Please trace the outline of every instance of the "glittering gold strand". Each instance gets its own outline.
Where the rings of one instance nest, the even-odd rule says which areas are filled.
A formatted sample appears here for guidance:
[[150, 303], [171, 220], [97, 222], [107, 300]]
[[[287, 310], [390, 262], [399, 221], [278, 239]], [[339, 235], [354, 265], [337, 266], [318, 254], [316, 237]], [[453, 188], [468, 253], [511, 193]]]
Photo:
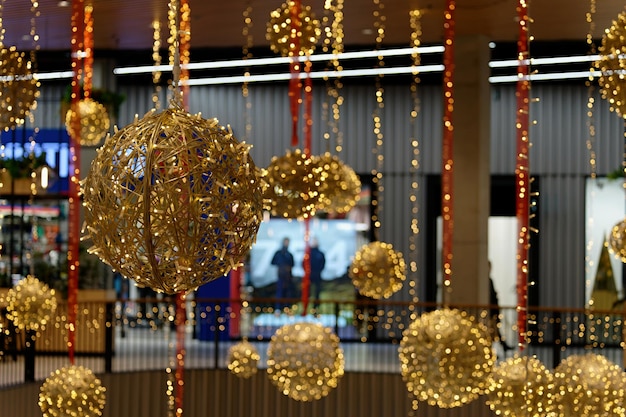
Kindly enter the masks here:
[[52, 318], [52, 313], [56, 310], [57, 302], [54, 289], [50, 289], [47, 284], [42, 282], [32, 275], [28, 275], [7, 292], [6, 299], [7, 318], [12, 321], [17, 328], [36, 331], [36, 332], [43, 331]]
[[221, 277], [240, 264], [254, 242], [262, 217], [262, 198], [258, 171], [249, 153], [249, 145], [240, 142], [215, 119], [204, 119], [175, 107], [159, 113], [153, 111], [109, 137], [92, 162], [91, 169], [82, 184], [84, 197], [86, 232], [94, 245], [90, 250], [113, 268], [142, 286], [171, 294], [193, 290], [200, 285]]
[[304, 402], [318, 400], [328, 395], [331, 390], [337, 387], [339, 379], [344, 375], [344, 360], [343, 351], [339, 344], [339, 338], [329, 329], [317, 323], [303, 322], [281, 326], [272, 337], [268, 347], [267, 373], [270, 379], [282, 393], [295, 400]]
[[361, 247], [356, 253], [349, 270], [349, 275], [354, 285], [360, 294], [376, 299], [388, 298], [402, 288], [406, 275], [406, 266], [401, 253], [394, 250], [391, 244], [379, 241], [375, 241]]
[[321, 35], [321, 30], [319, 21], [315, 17], [310, 6], [307, 5], [302, 7], [299, 15], [300, 25], [299, 30], [294, 34], [291, 32], [297, 29], [292, 27], [291, 23], [291, 12], [294, 2], [293, 0], [288, 0], [279, 8], [270, 13], [270, 19], [267, 24], [266, 38], [270, 43], [272, 51], [286, 57], [294, 55], [291, 42], [294, 37], [298, 39], [299, 43], [299, 50], [295, 52], [300, 56], [304, 56], [312, 54]]
[[72, 366], [55, 370], [44, 382], [40, 388], [39, 399], [38, 403], [44, 417], [91, 416], [101, 416], [106, 403], [106, 388], [101, 385], [101, 381], [95, 376], [91, 370], [82, 366]]

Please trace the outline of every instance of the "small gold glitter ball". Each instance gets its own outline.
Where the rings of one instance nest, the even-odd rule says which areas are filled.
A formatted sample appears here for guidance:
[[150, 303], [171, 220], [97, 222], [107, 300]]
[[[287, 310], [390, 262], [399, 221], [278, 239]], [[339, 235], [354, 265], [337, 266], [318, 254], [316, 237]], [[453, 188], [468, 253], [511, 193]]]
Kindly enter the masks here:
[[32, 71], [32, 65], [23, 52], [18, 52], [14, 45], [8, 48], [2, 47], [0, 50], [0, 128], [7, 130], [19, 125], [23, 124], [30, 111], [34, 110], [39, 93], [39, 83], [34, 77]]
[[598, 48], [599, 60], [594, 63], [595, 68], [600, 72], [598, 80], [602, 97], [609, 102], [610, 110], [616, 112], [621, 118], [626, 118], [626, 75], [623, 73], [626, 68], [623, 57], [626, 52], [626, 11], [619, 13], [617, 20], [613, 21], [611, 27], [606, 29], [603, 37], [601, 46]]
[[285, 218], [307, 218], [315, 215], [320, 196], [319, 191], [321, 184], [321, 170], [316, 158], [307, 156], [299, 148], [293, 151], [287, 151], [285, 155], [278, 157], [273, 157], [267, 169], [266, 180], [268, 184], [264, 195], [272, 215]]
[[6, 295], [7, 309], [7, 317], [20, 329], [32, 330], [37, 331], [44, 330], [57, 306], [57, 302], [54, 289], [50, 289], [47, 284], [42, 282], [32, 275], [28, 275], [17, 283], [14, 288], [11, 288]]
[[610, 251], [623, 262], [626, 262], [626, 220], [622, 220], [613, 226], [610, 233], [608, 241]]
[[315, 17], [311, 10], [311, 6], [305, 5], [301, 6], [299, 16], [299, 28], [296, 28], [292, 21], [292, 10], [295, 6], [295, 1], [289, 0], [280, 7], [270, 13], [270, 19], [267, 25], [266, 39], [270, 42], [270, 46], [273, 52], [278, 53], [283, 56], [292, 56], [295, 48], [293, 41], [295, 38], [299, 44], [298, 50], [296, 51], [298, 55], [307, 55], [312, 54], [321, 35], [320, 23]]
[[318, 210], [320, 211], [341, 214], [346, 214], [355, 206], [358, 201], [361, 190], [361, 183], [359, 178], [352, 168], [341, 161], [338, 157], [327, 152], [319, 157], [319, 165], [321, 169], [321, 181], [320, 194]]
[[[109, 131], [110, 125], [110, 119], [105, 106], [91, 99], [87, 98], [81, 100], [77, 103], [78, 109], [78, 114], [80, 126], [80, 144], [86, 146], [94, 146], [99, 144], [105, 138]], [[73, 122], [74, 113], [71, 109], [66, 112], [65, 124], [67, 131], [71, 136], [73, 129]]]
[[228, 369], [235, 375], [242, 378], [249, 378], [257, 373], [260, 356], [256, 348], [249, 341], [242, 341], [230, 347], [229, 352]]
[[80, 366], [71, 365], [54, 371], [44, 382], [40, 388], [39, 399], [39, 405], [44, 417], [60, 417], [101, 416], [105, 405], [106, 398], [105, 394], [106, 388], [101, 385], [101, 381], [96, 377], [90, 369]]
[[361, 295], [377, 299], [388, 298], [401, 288], [405, 279], [406, 266], [402, 254], [394, 250], [392, 245], [388, 243], [375, 241], [363, 246], [357, 251], [355, 255], [349, 271], [349, 275], [354, 285]]
[[466, 313], [455, 309], [440, 309], [420, 315], [404, 332], [399, 349], [402, 377], [406, 384], [408, 391], [420, 401], [425, 401], [430, 405], [445, 408], [459, 407], [476, 399], [487, 390], [487, 377], [490, 373], [494, 363], [494, 354], [491, 341], [485, 326]]
[[536, 358], [516, 355], [496, 365], [489, 376], [487, 398], [487, 404], [496, 415], [519, 417], [532, 416], [557, 416], [557, 406], [555, 398], [555, 387], [553, 374], [547, 369], [543, 363]]
[[624, 383], [626, 376], [620, 367], [602, 355], [588, 353], [584, 354], [572, 355], [562, 360], [556, 368], [554, 373], [559, 395], [558, 401], [561, 412], [567, 416], [573, 415], [588, 416], [623, 416], [625, 411], [624, 406], [626, 399]]
[[82, 185], [85, 211], [86, 235], [94, 244], [89, 250], [124, 276], [134, 280], [140, 286], [171, 294], [190, 291], [205, 283], [223, 276], [242, 263], [256, 237], [263, 215], [262, 196], [258, 172], [249, 153], [249, 146], [240, 142], [215, 119], [204, 119], [175, 107], [159, 113], [153, 111], [110, 136], [99, 150]]
[[317, 323], [302, 322], [285, 325], [278, 329], [272, 337], [268, 347], [268, 364], [267, 372], [269, 377], [282, 393], [295, 400], [303, 402], [317, 400], [328, 395], [330, 391], [336, 387], [344, 372], [344, 356], [339, 344], [339, 338], [329, 329]]

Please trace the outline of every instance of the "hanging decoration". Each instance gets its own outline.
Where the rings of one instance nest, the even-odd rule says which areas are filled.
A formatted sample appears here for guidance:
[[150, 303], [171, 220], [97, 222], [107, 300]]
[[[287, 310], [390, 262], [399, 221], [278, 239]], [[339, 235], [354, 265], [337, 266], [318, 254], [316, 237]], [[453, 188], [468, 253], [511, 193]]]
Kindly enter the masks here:
[[361, 189], [361, 182], [357, 174], [337, 156], [327, 152], [319, 156], [319, 165], [321, 169], [321, 175], [322, 179], [319, 191], [320, 195], [317, 211], [341, 214], [347, 214], [359, 201]]
[[106, 402], [106, 389], [92, 371], [85, 367], [72, 365], [54, 371], [44, 382], [40, 388], [39, 399], [38, 403], [44, 417], [91, 416], [101, 416]]
[[228, 357], [228, 369], [235, 375], [241, 378], [247, 379], [253, 376], [257, 373], [260, 356], [256, 348], [251, 343], [246, 340], [243, 340], [229, 348]]
[[555, 398], [556, 392], [554, 382], [554, 375], [547, 369], [543, 363], [535, 357], [517, 356], [509, 358], [495, 366], [488, 378], [487, 405], [498, 415], [515, 417], [536, 416], [556, 416], [557, 406]]
[[[296, 6], [296, 0], [289, 0], [270, 13], [270, 19], [267, 24], [266, 38], [270, 43], [270, 47], [272, 51], [285, 57], [290, 56], [297, 55], [301, 56], [313, 53], [321, 35], [321, 29], [319, 21], [316, 19], [311, 7], [307, 5], [300, 8], [296, 13], [297, 19], [294, 19], [294, 9]], [[294, 51], [293, 41], [297, 37], [299, 44], [299, 48]], [[300, 21], [297, 28], [294, 28], [293, 21]]]
[[421, 401], [425, 401], [430, 405], [445, 408], [459, 407], [474, 400], [484, 393], [487, 388], [487, 377], [491, 372], [495, 358], [487, 328], [465, 312], [454, 309], [439, 309], [421, 315], [404, 331], [399, 350], [402, 377], [406, 384], [408, 391]]
[[626, 219], [615, 224], [612, 228], [609, 237], [609, 247], [612, 253], [617, 257], [624, 263], [626, 263]]
[[32, 275], [28, 275], [7, 292], [5, 302], [6, 302], [7, 318], [12, 321], [17, 328], [36, 331], [43, 331], [50, 320], [57, 306], [57, 302], [54, 289], [50, 289], [47, 284], [42, 282]]
[[356, 253], [349, 270], [349, 275], [354, 285], [360, 294], [376, 299], [388, 298], [399, 290], [402, 286], [405, 279], [406, 267], [404, 260], [401, 253], [394, 250], [391, 244], [383, 242], [375, 241], [361, 247]]
[[599, 354], [588, 353], [569, 356], [561, 361], [554, 371], [555, 380], [559, 394], [558, 401], [562, 415], [599, 416], [605, 416], [609, 415], [622, 416], [626, 413], [626, 396], [624, 386], [625, 375], [621, 367]]
[[332, 389], [336, 388], [344, 372], [344, 360], [343, 351], [339, 344], [339, 338], [329, 329], [317, 323], [300, 322], [283, 326], [276, 331], [269, 344], [267, 354], [267, 372], [269, 377], [282, 393], [295, 400], [306, 402], [320, 399], [328, 395]]
[[622, 118], [626, 118], [626, 86], [623, 73], [626, 68], [624, 64], [623, 56], [626, 54], [626, 11], [622, 11], [617, 17], [609, 28], [605, 29], [601, 44], [598, 50], [599, 58], [594, 64], [600, 75], [598, 81], [603, 99], [608, 101], [610, 109]]

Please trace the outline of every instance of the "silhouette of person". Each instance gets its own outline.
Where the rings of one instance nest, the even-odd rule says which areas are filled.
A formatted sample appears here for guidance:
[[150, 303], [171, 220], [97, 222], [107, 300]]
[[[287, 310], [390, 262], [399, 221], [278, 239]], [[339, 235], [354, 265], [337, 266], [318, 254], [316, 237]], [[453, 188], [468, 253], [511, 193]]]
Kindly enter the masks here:
[[276, 314], [287, 305], [280, 299], [285, 298], [289, 295], [288, 293], [292, 284], [292, 269], [294, 265], [294, 260], [293, 256], [288, 250], [290, 239], [286, 237], [283, 240], [282, 247], [277, 251], [275, 253], [270, 264], [277, 266], [278, 272], [278, 280], [276, 284], [276, 289], [275, 296], [277, 300], [275, 308]]
[[322, 287], [322, 281], [321, 274], [325, 266], [325, 255], [319, 248], [317, 239], [313, 238], [311, 241], [310, 250], [310, 281], [312, 289], [312, 295], [315, 301], [313, 307], [316, 311], [319, 307], [319, 304]]

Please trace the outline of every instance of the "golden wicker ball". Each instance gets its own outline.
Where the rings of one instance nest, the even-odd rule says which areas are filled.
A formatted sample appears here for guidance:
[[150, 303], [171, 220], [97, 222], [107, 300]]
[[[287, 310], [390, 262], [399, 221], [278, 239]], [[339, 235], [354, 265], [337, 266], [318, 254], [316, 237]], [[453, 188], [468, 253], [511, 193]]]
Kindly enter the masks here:
[[402, 288], [403, 283], [406, 277], [406, 265], [401, 253], [394, 250], [391, 244], [383, 242], [375, 241], [361, 247], [356, 253], [349, 270], [349, 275], [354, 285], [361, 295], [377, 299], [388, 298]]
[[598, 80], [602, 97], [608, 101], [611, 110], [618, 114], [621, 118], [626, 118], [626, 76], [624, 73], [625, 68], [623, 57], [626, 52], [626, 10], [618, 15], [617, 20], [613, 21], [611, 27], [606, 29], [602, 39], [602, 42], [598, 49], [599, 59], [593, 64], [600, 73]]
[[95, 416], [101, 416], [106, 402], [105, 388], [91, 370], [82, 366], [71, 365], [54, 371], [44, 382], [40, 388], [39, 399], [39, 405], [44, 417]]
[[229, 348], [229, 352], [228, 369], [235, 375], [241, 378], [249, 378], [257, 373], [260, 356], [256, 348], [249, 341], [242, 341]]
[[272, 337], [268, 347], [268, 364], [267, 372], [269, 377], [282, 393], [295, 400], [303, 402], [317, 400], [328, 395], [331, 390], [337, 387], [338, 382], [344, 372], [344, 360], [343, 351], [339, 344], [339, 338], [329, 329], [317, 323], [301, 322], [285, 325], [278, 329]]
[[[79, 134], [79, 144], [86, 146], [92, 146], [99, 145], [101, 141], [105, 138], [109, 131], [110, 127], [110, 119], [106, 107], [100, 103], [91, 99], [88, 98], [80, 100], [77, 104], [78, 108], [78, 116], [80, 125]], [[71, 136], [73, 131], [73, 125], [74, 111], [71, 109], [67, 111], [65, 119], [65, 125], [68, 132]]]
[[608, 241], [609, 248], [611, 252], [623, 262], [626, 262], [626, 219], [615, 224], [611, 230]]
[[487, 388], [487, 377], [490, 373], [494, 363], [494, 354], [491, 341], [485, 326], [466, 313], [455, 309], [441, 309], [423, 314], [410, 324], [403, 334], [399, 349], [399, 356], [401, 364], [401, 374], [409, 392], [420, 401], [425, 401], [430, 405], [445, 408], [459, 407], [474, 400], [484, 393]]
[[321, 169], [321, 174], [322, 180], [320, 190], [320, 194], [318, 211], [341, 214], [346, 214], [355, 206], [359, 199], [361, 190], [361, 183], [359, 178], [352, 168], [341, 161], [338, 156], [331, 154], [327, 152], [319, 156], [319, 165]]
[[265, 194], [266, 201], [272, 215], [285, 218], [307, 218], [315, 215], [320, 196], [319, 191], [321, 184], [321, 170], [316, 158], [307, 156], [299, 148], [293, 151], [287, 151], [285, 155], [278, 157], [273, 157], [267, 169], [266, 180], [268, 185]]
[[487, 404], [496, 415], [500, 415], [516, 417], [535, 416], [556, 416], [557, 408], [555, 397], [555, 391], [554, 376], [538, 358], [516, 355], [497, 364], [489, 375], [487, 397]]
[[[300, 26], [298, 31], [294, 26], [292, 20], [292, 10], [295, 6], [295, 1], [289, 0], [279, 8], [270, 13], [270, 19], [267, 24], [266, 38], [270, 43], [272, 51], [286, 57], [293, 55], [295, 46], [291, 44], [295, 37], [299, 43], [298, 55], [307, 55], [312, 54], [321, 35], [321, 29], [319, 21], [315, 17], [309, 5], [303, 5], [300, 10], [299, 17]], [[292, 30], [297, 32], [292, 34]]]
[[27, 277], [22, 279], [12, 288], [7, 292], [6, 299], [7, 318], [11, 320], [17, 328], [36, 331], [43, 331], [50, 320], [57, 306], [57, 302], [54, 289], [50, 289], [48, 285], [42, 282], [32, 275], [28, 275]]
[[32, 71], [32, 63], [28, 60], [23, 52], [18, 52], [15, 46], [0, 48], [0, 128], [6, 130], [13, 128], [18, 125], [23, 124], [27, 116], [36, 107], [36, 100], [39, 96], [39, 83], [34, 77]]
[[257, 170], [249, 153], [249, 146], [238, 142], [231, 132], [219, 125], [217, 119], [204, 119], [175, 107], [159, 113], [153, 111], [110, 136], [99, 150], [82, 185], [85, 210], [86, 238], [91, 238], [93, 245], [89, 250], [124, 276], [134, 280], [140, 286], [171, 294], [194, 290], [200, 285], [223, 276], [241, 263], [255, 240], [262, 218], [262, 198]]

